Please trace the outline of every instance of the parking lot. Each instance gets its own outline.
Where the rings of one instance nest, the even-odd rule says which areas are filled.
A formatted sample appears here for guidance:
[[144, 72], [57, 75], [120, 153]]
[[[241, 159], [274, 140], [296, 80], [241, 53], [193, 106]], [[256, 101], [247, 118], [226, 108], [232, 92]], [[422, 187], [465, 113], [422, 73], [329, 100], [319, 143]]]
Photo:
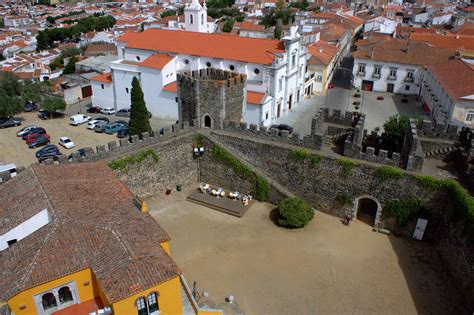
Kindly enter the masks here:
[[[30, 113], [24, 113], [14, 116], [22, 121], [22, 125], [18, 127], [0, 129], [0, 163], [6, 164], [10, 163], [14, 163], [18, 166], [28, 166], [33, 163], [37, 162], [34, 153], [41, 148], [30, 149], [21, 138], [16, 135], [19, 130], [28, 125], [36, 125], [44, 128], [50, 137], [51, 144], [54, 144], [58, 146], [62, 154], [70, 154], [81, 148], [88, 147], [96, 148], [95, 146], [106, 143], [113, 140], [117, 140], [116, 135], [110, 135], [103, 133], [97, 133], [91, 130], [87, 129], [87, 124], [76, 126], [69, 125], [69, 116], [47, 120], [38, 119], [36, 111]], [[63, 136], [67, 136], [74, 142], [75, 147], [71, 149], [66, 149], [58, 145], [59, 138]], [[170, 125], [172, 122], [165, 120], [150, 118], [153, 129], [156, 129]], [[107, 116], [111, 121], [118, 120], [129, 120], [127, 118], [111, 115]], [[100, 114], [86, 114], [93, 117], [101, 116], [105, 116]]]

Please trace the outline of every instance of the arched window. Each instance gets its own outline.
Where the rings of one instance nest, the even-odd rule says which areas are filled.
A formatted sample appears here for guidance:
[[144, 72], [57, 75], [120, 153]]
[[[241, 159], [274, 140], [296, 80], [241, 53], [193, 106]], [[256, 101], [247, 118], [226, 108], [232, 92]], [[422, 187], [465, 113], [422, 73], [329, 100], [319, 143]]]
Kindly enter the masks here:
[[254, 72], [257, 76], [260, 72], [261, 71], [257, 68], [256, 69], [255, 67]]
[[235, 66], [234, 65], [230, 65], [229, 68], [231, 71], [235, 70]]
[[189, 60], [187, 59], [185, 59], [184, 62], [187, 66], [189, 64]]
[[42, 299], [42, 305], [44, 310], [47, 310], [58, 306], [57, 305], [56, 299], [53, 293], [49, 292], [43, 295], [41, 299]]
[[204, 25], [204, 15], [202, 12], [201, 17], [201, 24]]
[[190, 14], [190, 24], [193, 24], [193, 14]]
[[209, 62], [206, 63], [206, 64], [208, 68], [212, 66], [213, 65]]
[[147, 305], [146, 301], [144, 297], [139, 297], [136, 301], [137, 311], [138, 315], [148, 315]]
[[152, 315], [157, 315], [159, 310], [158, 298], [158, 294], [155, 292], [153, 292], [148, 295], [148, 306], [149, 314]]
[[60, 303], [63, 304], [68, 302], [73, 301], [73, 296], [71, 291], [69, 287], [66, 286], [61, 288], [58, 291], [58, 295]]

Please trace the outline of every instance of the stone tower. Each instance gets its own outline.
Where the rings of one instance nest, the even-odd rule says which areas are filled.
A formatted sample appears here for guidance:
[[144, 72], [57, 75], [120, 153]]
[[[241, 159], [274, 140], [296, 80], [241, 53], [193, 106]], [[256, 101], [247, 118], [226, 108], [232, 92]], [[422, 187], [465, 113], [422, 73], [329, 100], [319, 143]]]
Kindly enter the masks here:
[[192, 2], [186, 6], [184, 10], [185, 20], [185, 31], [199, 32], [206, 33], [208, 32], [207, 19], [207, 8], [205, 2], [202, 7], [198, 0], [192, 0]]
[[224, 121], [232, 121], [238, 124], [243, 120], [244, 107], [246, 103], [246, 75], [233, 72], [209, 68], [187, 72], [182, 72], [177, 74], [177, 91], [180, 122], [191, 121], [198, 127], [204, 127], [214, 129], [222, 129], [224, 125]]

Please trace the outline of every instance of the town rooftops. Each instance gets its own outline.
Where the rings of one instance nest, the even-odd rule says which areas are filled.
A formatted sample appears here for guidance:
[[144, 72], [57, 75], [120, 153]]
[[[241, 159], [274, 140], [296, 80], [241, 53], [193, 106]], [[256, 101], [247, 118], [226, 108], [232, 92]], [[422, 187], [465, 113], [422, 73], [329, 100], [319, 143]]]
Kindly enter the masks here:
[[265, 93], [255, 92], [251, 91], [247, 91], [247, 103], [248, 103], [256, 105], [262, 105], [265, 99]]
[[20, 292], [82, 270], [90, 268], [96, 277], [101, 289], [110, 304], [128, 297], [180, 275], [181, 271], [160, 245], [161, 242], [170, 241], [169, 236], [149, 214], [140, 212], [137, 208], [134, 196], [104, 162], [90, 163], [46, 165], [32, 166], [1, 186], [0, 191], [0, 230], [2, 234], [16, 227], [30, 218], [47, 210], [49, 222], [30, 234], [0, 252], [0, 302], [4, 302]]
[[275, 54], [282, 54], [285, 50], [283, 41], [267, 39], [250, 38], [220, 34], [213, 34], [155, 29], [151, 28], [143, 32], [133, 33], [127, 33], [118, 39], [119, 42], [125, 42], [125, 48], [149, 50], [161, 52], [199, 56], [254, 63], [259, 64], [270, 65], [275, 58]]
[[[444, 88], [449, 95], [454, 99], [461, 99], [461, 98], [474, 95], [474, 67], [463, 61], [455, 58], [446, 62], [428, 66], [428, 69]], [[471, 97], [470, 101], [474, 101]]]
[[90, 79], [91, 81], [95, 81], [103, 83], [112, 83], [112, 76], [111, 72], [109, 72], [95, 76]]
[[175, 58], [165, 54], [154, 54], [144, 60], [143, 62], [139, 63], [140, 66], [145, 67], [157, 69], [161, 70], [162, 69], [172, 60]]
[[427, 34], [425, 33], [414, 33], [409, 37], [414, 41], [430, 43], [430, 46], [442, 48], [457, 49], [474, 50], [474, 36], [454, 35]]
[[427, 65], [447, 61], [455, 54], [454, 50], [431, 47], [427, 43], [413, 42], [393, 39], [389, 41], [380, 42], [380, 43], [365, 47], [352, 53], [353, 57], [356, 58], [376, 61], [380, 61], [414, 65]]
[[311, 56], [307, 63], [310, 65], [328, 65], [331, 61], [336, 55], [338, 51], [338, 49], [336, 46], [328, 44], [328, 43], [322, 40], [320, 40], [308, 46], [308, 51]]

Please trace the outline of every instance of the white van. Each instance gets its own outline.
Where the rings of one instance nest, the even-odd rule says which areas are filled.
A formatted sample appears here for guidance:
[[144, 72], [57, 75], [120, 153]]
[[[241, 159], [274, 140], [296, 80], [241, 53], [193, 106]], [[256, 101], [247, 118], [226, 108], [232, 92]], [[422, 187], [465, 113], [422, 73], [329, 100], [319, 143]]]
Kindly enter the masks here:
[[9, 179], [7, 178], [12, 178], [16, 176], [17, 176], [18, 173], [16, 165], [13, 163], [4, 165], [0, 163], [0, 183], [2, 183], [4, 178], [3, 179], [4, 175], [6, 177], [5, 180]]
[[91, 120], [91, 118], [90, 116], [86, 116], [81, 114], [77, 114], [70, 117], [70, 125], [77, 126], [81, 124], [85, 123]]

